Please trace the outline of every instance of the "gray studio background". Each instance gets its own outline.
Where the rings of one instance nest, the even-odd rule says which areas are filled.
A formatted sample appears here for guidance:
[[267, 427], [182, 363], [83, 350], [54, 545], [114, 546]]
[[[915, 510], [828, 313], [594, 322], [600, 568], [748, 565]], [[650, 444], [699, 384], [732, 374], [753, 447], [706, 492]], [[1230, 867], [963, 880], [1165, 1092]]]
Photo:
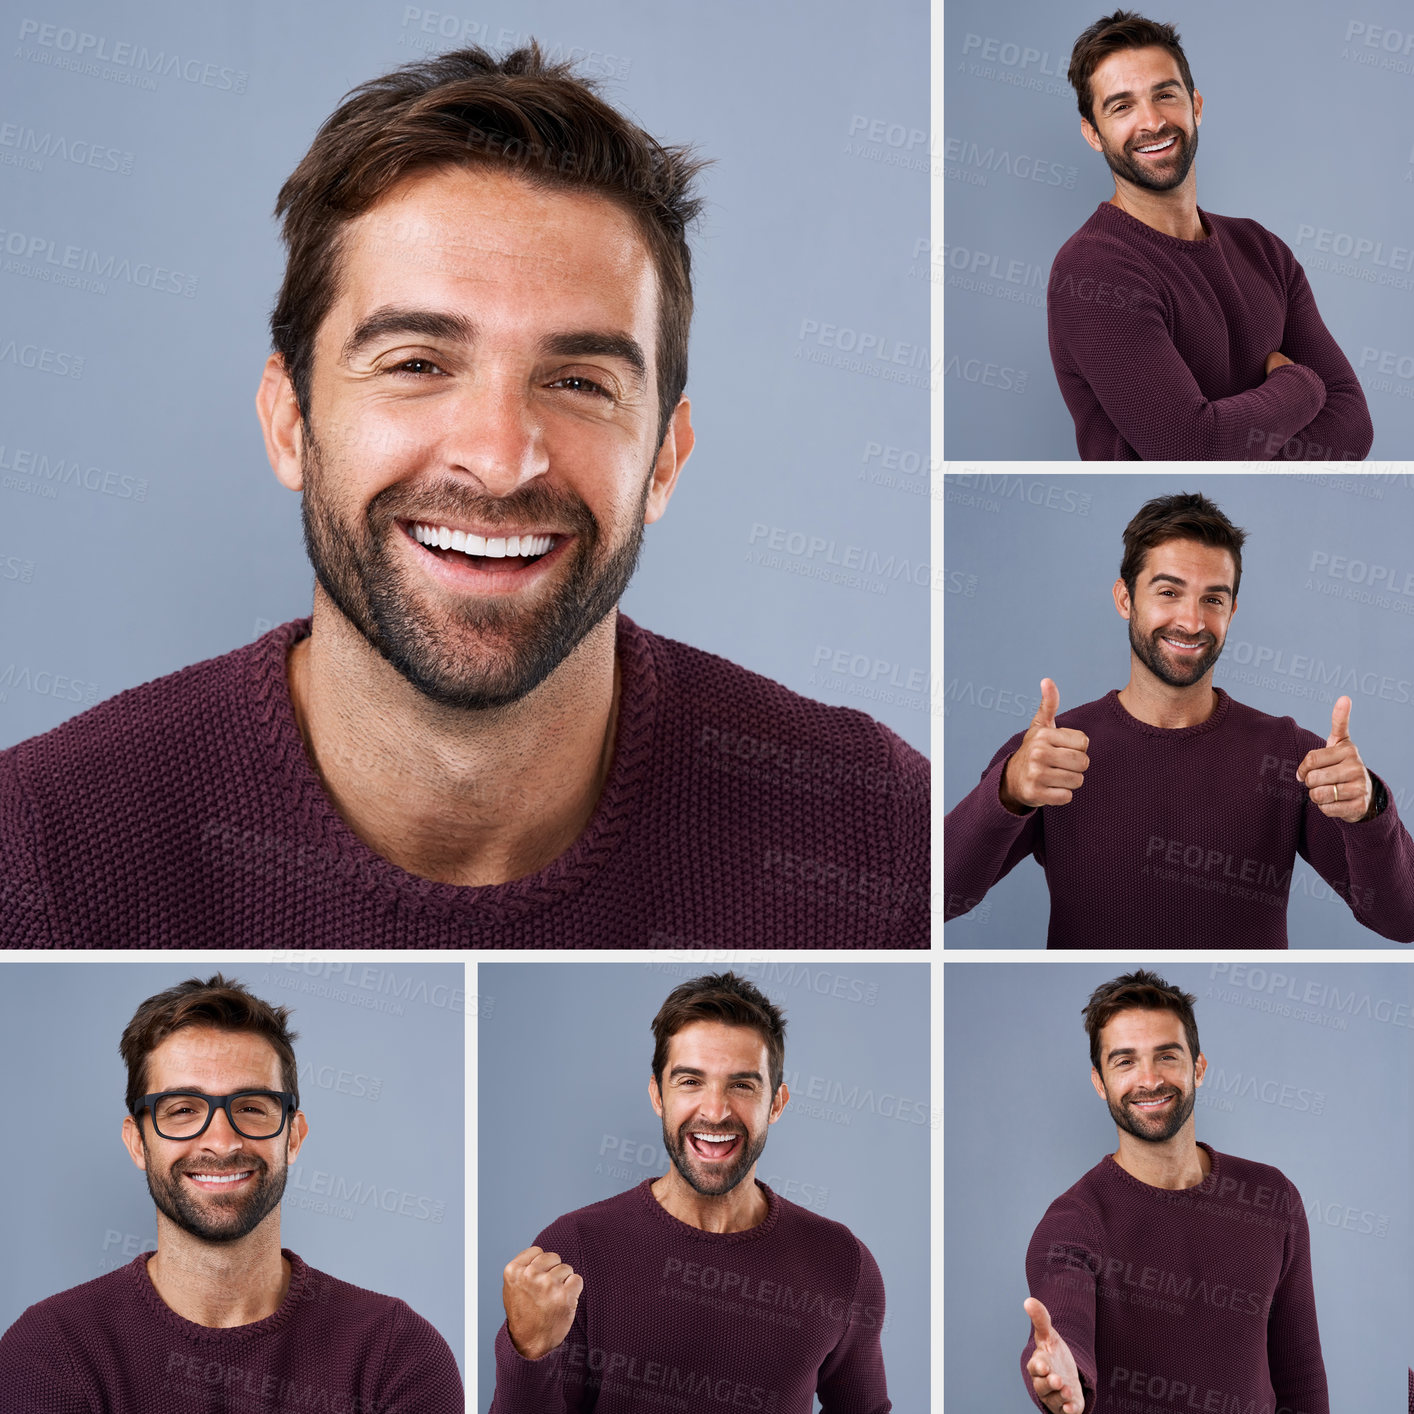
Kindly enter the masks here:
[[[604, 81], [604, 94], [665, 142], [690, 142], [716, 161], [702, 179], [707, 212], [694, 246], [696, 305], [689, 383], [698, 443], [665, 519], [652, 528], [624, 609], [647, 627], [742, 663], [812, 697], [865, 709], [927, 752], [928, 588], [929, 282], [915, 250], [929, 235], [927, 4], [905, 0], [863, 16], [848, 0], [665, 7], [615, 0], [587, 9], [564, 0], [408, 5], [401, 0], [222, 0], [199, 7], [171, 0], [65, 0], [61, 6], [9, 7], [0, 70], [0, 406], [0, 748], [53, 726], [98, 699], [248, 642], [269, 626], [309, 612], [313, 580], [300, 541], [298, 500], [270, 472], [253, 407], [283, 255], [271, 213], [279, 187], [346, 90], [401, 63], [473, 42], [501, 51], [530, 37]], [[101, 292], [54, 282], [69, 246], [92, 272], [113, 265]]]
[[[188, 978], [222, 971], [273, 1005], [291, 1006], [302, 1108], [310, 1124], [305, 1146], [291, 1168], [281, 1208], [281, 1243], [320, 1270], [364, 1288], [401, 1298], [436, 1327], [464, 1366], [464, 1172], [463, 1111], [465, 968], [400, 960], [394, 967], [349, 963], [267, 964], [243, 960], [237, 964], [15, 963], [0, 965], [0, 1046], [6, 1072], [24, 1086], [56, 1089], [63, 1103], [45, 1106], [35, 1096], [13, 1110], [15, 1152], [45, 1153], [45, 1163], [7, 1164], [1, 1180], [7, 1259], [0, 1269], [0, 1331], [37, 1301], [120, 1267], [156, 1247], [155, 1209], [143, 1178], [120, 1141], [127, 1073], [116, 1049], [124, 1028], [142, 1000]], [[49, 1134], [34, 1126], [46, 1112], [64, 1116], [61, 1128]]]
[[[1204, 107], [1197, 171], [1199, 205], [1216, 213], [1255, 219], [1289, 245], [1308, 275], [1321, 315], [1364, 386], [1374, 426], [1372, 460], [1414, 457], [1414, 238], [1414, 147], [1408, 117], [1414, 97], [1414, 27], [1407, 4], [1378, 0], [1357, 5], [1308, 0], [1276, 8], [1211, 0], [1138, 5], [1141, 14], [1176, 24]], [[947, 178], [945, 244], [933, 247], [933, 279], [945, 285], [946, 456], [953, 459], [1077, 459], [1074, 425], [1055, 382], [1046, 336], [1045, 285], [1056, 251], [1114, 191], [1108, 167], [1083, 141], [1074, 93], [1065, 78], [1073, 45], [1082, 30], [1113, 8], [1088, 0], [950, 0], [944, 9], [945, 131], [939, 171]]]
[[[1308, 1216], [1319, 1328], [1333, 1411], [1395, 1409], [1408, 1353], [1409, 1173], [1411, 970], [1398, 964], [1306, 964], [1271, 966], [1157, 965], [1160, 976], [1198, 997], [1195, 1011], [1208, 1069], [1195, 1111], [1197, 1136], [1219, 1151], [1274, 1165], [1296, 1185]], [[996, 1411], [1029, 1409], [1018, 1359], [1029, 1335], [1025, 1265], [1026, 1245], [1049, 1204], [1116, 1147], [1116, 1127], [1091, 1085], [1081, 1011], [1094, 987], [1134, 965], [1041, 963], [945, 965], [946, 1073], [945, 1357], [949, 1408]]]
[[[1409, 554], [1409, 527], [1414, 517], [1414, 475], [1230, 474], [1167, 470], [1162, 474], [1066, 474], [1013, 466], [945, 478], [944, 626], [945, 808], [949, 810], [976, 785], [992, 756], [1014, 732], [1025, 730], [1040, 703], [1040, 678], [1054, 678], [1062, 712], [1125, 685], [1129, 661], [1127, 630], [1110, 597], [1122, 555], [1122, 530], [1147, 499], [1181, 491], [1204, 492], [1247, 534], [1237, 608], [1212, 680], [1235, 698], [1269, 715], [1288, 716], [1325, 739], [1335, 697], [1351, 696], [1350, 733], [1367, 765], [1385, 780], [1403, 821], [1414, 817], [1414, 557]], [[977, 909], [947, 925], [948, 946], [1045, 946], [1049, 896], [1040, 867], [1029, 857], [995, 886]], [[1290, 947], [1397, 947], [1363, 926], [1298, 854], [1286, 920]], [[1353, 669], [1366, 690], [1330, 685]]]
[[[479, 1271], [477, 1275], [479, 1409], [489, 1408], [496, 1374], [492, 1346], [503, 1317], [502, 1267], [555, 1218], [663, 1175], [670, 1165], [647, 1093], [652, 1057], [651, 1021], [669, 992], [685, 980], [726, 967], [671, 959], [643, 964], [479, 964]], [[926, 1409], [929, 1389], [929, 1123], [929, 990], [925, 965], [735, 963], [787, 1016], [785, 1081], [792, 1095], [758, 1162], [757, 1176], [782, 1196], [845, 1225], [871, 1250], [883, 1274], [887, 1301], [882, 1343], [890, 1398], [897, 1411]]]

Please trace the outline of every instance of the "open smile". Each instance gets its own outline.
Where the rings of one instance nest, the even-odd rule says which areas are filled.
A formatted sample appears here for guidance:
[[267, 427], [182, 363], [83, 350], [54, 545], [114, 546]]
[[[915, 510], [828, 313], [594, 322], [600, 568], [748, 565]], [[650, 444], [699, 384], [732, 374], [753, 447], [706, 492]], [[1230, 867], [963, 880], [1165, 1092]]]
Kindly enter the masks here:
[[414, 554], [425, 569], [452, 588], [494, 593], [514, 592], [541, 578], [546, 568], [561, 558], [574, 536], [530, 527], [513, 534], [497, 533], [486, 527], [475, 529], [430, 522], [399, 522], [400, 530], [416, 548]]
[[723, 1161], [736, 1153], [743, 1142], [743, 1137], [738, 1134], [720, 1134], [704, 1131], [693, 1131], [688, 1134], [688, 1146], [696, 1157], [710, 1163]]
[[1175, 651], [1184, 654], [1195, 654], [1203, 650], [1207, 645], [1206, 641], [1200, 641], [1192, 643], [1172, 639], [1161, 635], [1161, 641]]
[[1133, 150], [1149, 159], [1163, 156], [1167, 153], [1176, 145], [1177, 137], [1172, 135], [1169, 139], [1137, 147]]
[[185, 1172], [181, 1175], [203, 1191], [218, 1192], [227, 1192], [239, 1189], [254, 1176], [255, 1171], [251, 1169], [222, 1174]]

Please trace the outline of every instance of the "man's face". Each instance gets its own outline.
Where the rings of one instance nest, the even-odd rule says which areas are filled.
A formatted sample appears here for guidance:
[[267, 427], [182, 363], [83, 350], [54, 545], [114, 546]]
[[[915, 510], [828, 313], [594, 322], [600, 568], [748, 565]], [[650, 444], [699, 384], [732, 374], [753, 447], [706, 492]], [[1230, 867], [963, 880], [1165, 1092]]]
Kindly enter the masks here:
[[649, 1082], [650, 1099], [662, 1120], [665, 1147], [681, 1177], [700, 1195], [719, 1196], [729, 1193], [749, 1175], [765, 1146], [768, 1126], [777, 1120], [789, 1095], [784, 1083], [772, 1097], [765, 1039], [754, 1028], [704, 1020], [684, 1027], [671, 1038], [660, 1091], [656, 1077]]
[[[135, 1163], [145, 1170], [149, 1191], [159, 1210], [179, 1228], [208, 1243], [228, 1243], [247, 1236], [278, 1206], [286, 1184], [288, 1161], [296, 1156], [307, 1125], [299, 1113], [273, 1139], [253, 1140], [236, 1133], [223, 1110], [217, 1109], [204, 1133], [191, 1140], [168, 1140], [156, 1134], [149, 1111], [124, 1120], [124, 1139]], [[279, 1060], [270, 1044], [260, 1036], [195, 1026], [176, 1031], [149, 1054], [146, 1081], [149, 1094], [176, 1089], [218, 1095], [249, 1089], [282, 1090]]]
[[1196, 156], [1202, 107], [1201, 93], [1189, 96], [1174, 57], [1160, 46], [1116, 51], [1098, 65], [1091, 77], [1092, 123], [1081, 125], [1086, 141], [1103, 155], [1112, 172], [1137, 186], [1154, 191], [1167, 191], [1183, 183]]
[[1229, 551], [1188, 540], [1173, 540], [1149, 549], [1136, 577], [1133, 598], [1121, 579], [1113, 589], [1120, 614], [1128, 619], [1129, 642], [1134, 655], [1158, 680], [1175, 689], [1193, 686], [1211, 670], [1220, 655], [1234, 608], [1235, 561]]
[[470, 709], [505, 705], [533, 690], [616, 605], [634, 570], [645, 523], [661, 516], [692, 438], [684, 401], [659, 447], [656, 350], [658, 291], [653, 261], [630, 216], [598, 195], [541, 190], [496, 171], [458, 169], [413, 175], [343, 231], [340, 293], [316, 337], [310, 405], [299, 474], [281, 478], [303, 488], [306, 544], [325, 592], [377, 650], [431, 700]]
[[1188, 1120], [1196, 1103], [1196, 1091], [1206, 1069], [1206, 1060], [1201, 1054], [1195, 1063], [1189, 1052], [1181, 1021], [1173, 1011], [1132, 1009], [1119, 1012], [1100, 1030], [1100, 1070], [1092, 1070], [1092, 1081], [1118, 1127], [1144, 1142], [1157, 1143], [1173, 1138]]

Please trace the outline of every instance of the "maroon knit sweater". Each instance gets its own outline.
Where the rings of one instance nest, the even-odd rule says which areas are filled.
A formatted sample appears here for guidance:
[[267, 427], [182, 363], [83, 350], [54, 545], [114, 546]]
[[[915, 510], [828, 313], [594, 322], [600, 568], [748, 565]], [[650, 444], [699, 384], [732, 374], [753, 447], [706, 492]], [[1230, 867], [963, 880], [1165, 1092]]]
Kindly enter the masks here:
[[[1191, 242], [1159, 232], [1106, 201], [1062, 247], [1051, 269], [1047, 303], [1050, 349], [1062, 395], [1074, 419], [1079, 455], [1084, 460], [1359, 460], [1369, 452], [1374, 433], [1363, 392], [1352, 367], [1320, 319], [1308, 282], [1292, 251], [1255, 221], [1199, 212], [1209, 237]], [[1294, 361], [1265, 375], [1265, 359], [1275, 350]]]
[[[1414, 942], [1414, 843], [1399, 820], [1392, 798], [1375, 819], [1352, 825], [1323, 816], [1293, 774], [1307, 752], [1326, 743], [1291, 719], [1261, 713], [1216, 688], [1217, 706], [1205, 723], [1171, 730], [1143, 723], [1123, 709], [1116, 692], [1058, 715], [1057, 726], [1086, 732], [1090, 767], [1070, 803], [1012, 815], [999, 801], [1000, 776], [1025, 735], [1019, 731], [999, 749], [977, 786], [945, 817], [945, 918], [965, 914], [1024, 857], [1033, 854], [1044, 869], [1051, 897], [1048, 948], [1286, 948], [1286, 905], [1298, 852], [1347, 903], [1361, 924], [1392, 941]], [[1330, 909], [1331, 899], [1303, 906]]]
[[540, 872], [500, 886], [464, 887], [416, 878], [370, 850], [341, 818], [304, 750], [288, 691], [285, 657], [309, 620], [288, 623], [243, 648], [118, 695], [65, 724], [0, 753], [0, 943], [13, 947], [156, 948], [171, 946], [317, 948], [927, 947], [929, 923], [928, 762], [886, 728], [858, 711], [820, 704], [715, 656], [646, 632], [620, 615], [617, 646], [622, 688], [613, 758], [597, 809], [577, 842]]
[[287, 1296], [271, 1317], [235, 1328], [208, 1328], [179, 1316], [160, 1299], [147, 1274], [148, 1252], [121, 1268], [29, 1307], [0, 1339], [0, 1414], [233, 1414], [317, 1410], [343, 1414], [463, 1414], [463, 1388], [454, 1357], [442, 1336], [402, 1300], [367, 1291], [315, 1270], [286, 1249], [292, 1272]]
[[572, 1330], [557, 1350], [534, 1362], [517, 1353], [503, 1321], [495, 1342], [496, 1390], [490, 1414], [642, 1414], [646, 1410], [752, 1410], [768, 1414], [809, 1414], [817, 1391], [824, 1414], [885, 1414], [893, 1408], [887, 1396], [880, 1343], [885, 1301], [881, 1275], [870, 1252], [846, 1227], [783, 1199], [759, 1182], [770, 1207], [762, 1224], [739, 1233], [709, 1233], [682, 1222], [659, 1205], [647, 1180], [631, 1190], [558, 1218], [536, 1238], [536, 1246], [557, 1254], [585, 1279]]
[[[1203, 1144], [1213, 1160], [1211, 1172], [1197, 1187], [1165, 1191], [1130, 1176], [1109, 1154], [1048, 1208], [1033, 1236], [1025, 1259], [1029, 1294], [1046, 1305], [1053, 1326], [1071, 1350], [1086, 1390], [1084, 1414], [1112, 1414], [1139, 1409], [1151, 1414], [1242, 1411], [1246, 1414], [1330, 1414], [1318, 1329], [1306, 1218], [1297, 1189], [1275, 1167], [1218, 1153]], [[1030, 1338], [1021, 1357], [1021, 1375], [1034, 1404], [1041, 1408], [1026, 1368], [1035, 1345]]]

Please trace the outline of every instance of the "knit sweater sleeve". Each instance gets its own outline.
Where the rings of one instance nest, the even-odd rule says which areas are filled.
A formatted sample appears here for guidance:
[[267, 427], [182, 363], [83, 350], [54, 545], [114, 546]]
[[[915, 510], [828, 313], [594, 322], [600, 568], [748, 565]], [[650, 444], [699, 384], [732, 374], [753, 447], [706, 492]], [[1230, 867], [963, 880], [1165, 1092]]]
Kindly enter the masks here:
[[[1399, 817], [1391, 794], [1386, 787], [1387, 806], [1376, 818], [1350, 824], [1325, 816], [1307, 795], [1302, 810], [1302, 822], [1297, 844], [1298, 852], [1347, 903], [1358, 921], [1381, 936], [1400, 943], [1414, 942], [1414, 843]], [[1297, 763], [1310, 751], [1326, 745], [1315, 733], [1296, 727], [1296, 740], [1288, 755]]]
[[822, 1364], [816, 1382], [822, 1414], [889, 1414], [893, 1407], [887, 1395], [880, 1336], [885, 1310], [884, 1286], [878, 1264], [863, 1243], [857, 1242], [860, 1263], [845, 1329], [841, 1339]]
[[49, 909], [49, 893], [40, 871], [32, 808], [24, 792], [19, 771], [18, 748], [0, 753], [0, 946], [15, 948], [39, 948], [57, 946]]
[[1273, 237], [1282, 252], [1287, 269], [1287, 314], [1280, 352], [1319, 375], [1325, 387], [1325, 402], [1322, 410], [1275, 454], [1279, 460], [1363, 460], [1373, 443], [1373, 428], [1366, 400], [1355, 371], [1322, 320], [1304, 270], [1286, 245]]
[[464, 1390], [455, 1358], [446, 1341], [431, 1323], [402, 1302], [398, 1302], [390, 1325], [383, 1365], [383, 1380], [379, 1405], [380, 1414], [461, 1414], [465, 1406]]
[[978, 785], [944, 817], [944, 858], [945, 922], [965, 914], [980, 903], [988, 891], [1027, 855], [1033, 853], [1044, 864], [1042, 809], [1033, 809], [1022, 815], [1014, 815], [1001, 804], [999, 789], [1005, 766], [1025, 735], [1018, 732], [993, 756]]
[[96, 1407], [85, 1394], [80, 1377], [70, 1364], [64, 1339], [53, 1322], [40, 1307], [30, 1307], [0, 1338], [0, 1414], [90, 1414]]
[[1329, 1414], [1330, 1406], [1317, 1322], [1310, 1253], [1309, 1227], [1298, 1190], [1287, 1180], [1289, 1217], [1282, 1268], [1268, 1314], [1268, 1364], [1277, 1407], [1298, 1414]]
[[[1095, 1409], [1098, 1380], [1095, 1348], [1097, 1284], [1103, 1261], [1101, 1241], [1092, 1215], [1069, 1193], [1052, 1203], [1033, 1234], [1026, 1256], [1028, 1294], [1045, 1304], [1052, 1326], [1067, 1345], [1079, 1371], [1085, 1396], [1084, 1414], [1090, 1414]], [[1021, 1373], [1028, 1394], [1038, 1409], [1044, 1410], [1026, 1368], [1035, 1350], [1034, 1336], [1029, 1337], [1020, 1359]]]
[[[1140, 258], [1111, 248], [1098, 258], [1093, 242], [1064, 248], [1053, 266], [1048, 289], [1048, 323], [1057, 371], [1067, 361], [1088, 385], [1114, 427], [1141, 460], [1244, 460], [1271, 446], [1270, 459], [1291, 435], [1313, 422], [1326, 402], [1326, 387], [1318, 372], [1298, 362], [1278, 368], [1252, 389], [1227, 397], [1208, 400], [1174, 342], [1167, 299]], [[1261, 430], [1267, 440], [1253, 446], [1253, 429]]]
[[[595, 1406], [595, 1390], [585, 1385], [585, 1357], [588, 1347], [585, 1302], [583, 1292], [571, 1330], [561, 1345], [536, 1361], [520, 1355], [510, 1337], [507, 1321], [502, 1322], [495, 1340], [495, 1391], [489, 1414], [588, 1414]], [[555, 1252], [581, 1275], [581, 1259], [573, 1222], [562, 1217], [541, 1232], [534, 1243], [546, 1252]]]
[[898, 945], [928, 947], [931, 927], [930, 782], [930, 761], [882, 724], [875, 724], [887, 750], [888, 823], [893, 869], [893, 890], [901, 912], [897, 931]]

